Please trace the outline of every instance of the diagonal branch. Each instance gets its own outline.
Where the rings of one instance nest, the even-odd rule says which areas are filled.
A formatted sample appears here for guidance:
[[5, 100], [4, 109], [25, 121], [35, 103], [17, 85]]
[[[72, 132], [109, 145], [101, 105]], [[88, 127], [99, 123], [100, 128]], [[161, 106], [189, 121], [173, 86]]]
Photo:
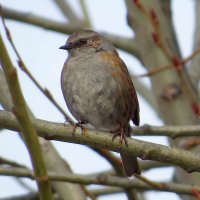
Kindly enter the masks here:
[[138, 46], [137, 40], [133, 38], [128, 38], [112, 34], [110, 34], [102, 32], [102, 36], [103, 35], [115, 45], [115, 47], [123, 50], [133, 55], [138, 59], [140, 60], [141, 59], [140, 56], [140, 52]]
[[[59, 33], [70, 34], [80, 29], [81, 29], [85, 28], [83, 24], [69, 23], [61, 22], [47, 18], [30, 13], [23, 12], [17, 11], [13, 9], [2, 7], [4, 17], [8, 19], [9, 19], [29, 24], [29, 25], [33, 25], [49, 30], [59, 32]], [[137, 45], [133, 39], [127, 38], [122, 37], [104, 33], [104, 34], [116, 47], [133, 54], [138, 58], [140, 57], [139, 52], [137, 49]]]
[[38, 138], [37, 133], [31, 121], [30, 115], [29, 115], [23, 95], [20, 87], [16, 70], [13, 66], [6, 49], [1, 36], [0, 34], [0, 47], [1, 51], [0, 56], [0, 62], [2, 66], [6, 79], [10, 93], [12, 98], [13, 106], [13, 112], [15, 115], [20, 125], [20, 129], [23, 135], [31, 160], [34, 170], [35, 173], [37, 177], [37, 180], [36, 180], [41, 200], [49, 199], [49, 200], [53, 199], [52, 194], [51, 186], [46, 172], [46, 168], [44, 164], [44, 161], [42, 156]]
[[52, 0], [58, 7], [61, 11], [62, 13], [70, 22], [75, 23], [81, 24], [80, 23], [80, 21], [75, 13], [69, 4], [66, 0]]
[[[56, 172], [68, 174], [68, 173], [72, 173], [69, 166], [68, 165], [60, 156], [57, 152], [55, 148], [51, 143], [47, 141], [42, 138], [38, 138], [41, 146], [45, 161], [45, 164], [48, 170], [54, 171]], [[80, 186], [78, 185], [65, 182], [66, 183], [53, 182], [52, 185], [53, 188], [59, 196], [61, 198], [64, 200], [68, 199], [72, 199], [81, 200], [85, 199], [85, 196]], [[11, 98], [8, 89], [3, 72], [0, 70], [0, 102], [3, 108], [7, 110], [11, 110], [12, 106]], [[31, 111], [29, 112], [32, 117], [34, 117]], [[2, 90], [3, 92], [2, 94], [1, 92]]]
[[72, 121], [69, 115], [68, 115], [56, 101], [52, 94], [51, 93], [48, 89], [44, 89], [36, 79], [31, 73], [25, 64], [23, 60], [16, 47], [12, 38], [12, 36], [9, 29], [8, 28], [5, 23], [4, 16], [1, 16], [4, 29], [5, 29], [6, 35], [16, 55], [18, 59], [18, 64], [20, 68], [23, 72], [27, 74], [27, 75], [33, 82], [36, 86], [49, 100], [64, 116], [66, 120], [67, 121], [71, 124], [73, 125], [73, 119]]
[[2, 9], [4, 17], [10, 19], [18, 21], [32, 25], [38, 26], [42, 28], [46, 29], [63, 33], [72, 33], [77, 30], [78, 27], [81, 28], [80, 25], [72, 23], [61, 22], [47, 18], [43, 17], [27, 12], [20, 12], [10, 8], [2, 7]]

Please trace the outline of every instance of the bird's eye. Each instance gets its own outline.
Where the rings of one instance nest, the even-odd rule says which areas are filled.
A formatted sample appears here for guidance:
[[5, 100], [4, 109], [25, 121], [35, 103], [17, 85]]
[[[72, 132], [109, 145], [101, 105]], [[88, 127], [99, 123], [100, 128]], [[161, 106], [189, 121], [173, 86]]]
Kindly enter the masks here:
[[78, 44], [81, 45], [87, 43], [87, 39], [85, 38], [81, 38], [80, 40], [79, 38]]

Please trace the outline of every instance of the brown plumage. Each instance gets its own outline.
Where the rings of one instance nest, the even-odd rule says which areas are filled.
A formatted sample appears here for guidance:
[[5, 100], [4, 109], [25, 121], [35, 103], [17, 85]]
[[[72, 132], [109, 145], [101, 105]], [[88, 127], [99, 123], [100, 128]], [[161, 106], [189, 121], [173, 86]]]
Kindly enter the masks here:
[[[93, 125], [96, 129], [103, 130], [108, 130], [114, 134], [114, 137], [119, 135], [121, 144], [126, 137], [130, 137], [130, 128], [129, 121], [132, 120], [135, 125], [139, 125], [139, 105], [136, 92], [126, 66], [122, 59], [119, 56], [117, 51], [111, 43], [94, 31], [84, 30], [75, 33], [70, 36], [69, 37], [66, 44], [59, 48], [68, 50], [68, 57], [63, 68], [61, 78], [61, 86], [66, 103], [72, 115], [76, 118], [78, 122], [87, 123]], [[128, 177], [135, 173], [140, 174], [141, 172], [136, 156], [120, 153], [125, 171]]]

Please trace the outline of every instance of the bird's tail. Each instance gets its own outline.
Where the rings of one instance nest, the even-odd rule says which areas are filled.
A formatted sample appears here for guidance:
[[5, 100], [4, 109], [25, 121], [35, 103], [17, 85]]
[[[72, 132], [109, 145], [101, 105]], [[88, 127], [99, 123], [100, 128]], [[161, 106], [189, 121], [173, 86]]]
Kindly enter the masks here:
[[[134, 155], [127, 154], [123, 153], [120, 153], [120, 154], [122, 161], [124, 170], [127, 176], [132, 176], [134, 173], [140, 175], [141, 173], [141, 169], [136, 156]], [[130, 130], [131, 130], [130, 126], [125, 130], [127, 131], [126, 136], [129, 137], [130, 137]]]

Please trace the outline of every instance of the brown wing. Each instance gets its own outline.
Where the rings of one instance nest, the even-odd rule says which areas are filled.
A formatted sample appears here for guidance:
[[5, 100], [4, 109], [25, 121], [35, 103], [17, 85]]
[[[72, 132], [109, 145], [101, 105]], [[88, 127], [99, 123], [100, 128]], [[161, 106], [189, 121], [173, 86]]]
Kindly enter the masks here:
[[136, 105], [136, 109], [134, 113], [134, 115], [132, 119], [132, 120], [136, 126], [139, 126], [140, 122], [140, 118], [139, 114], [140, 110], [139, 104], [137, 96], [137, 93], [136, 95], [136, 99], [135, 97]]
[[126, 81], [127, 81], [129, 86], [129, 90], [131, 94], [132, 98], [134, 102], [133, 104], [135, 107], [135, 109], [132, 120], [134, 123], [134, 124], [138, 126], [140, 122], [140, 118], [139, 113], [140, 109], [139, 107], [139, 103], [136, 91], [132, 81], [129, 73], [125, 63], [124, 63], [122, 59], [120, 59], [123, 67], [121, 67], [121, 69], [124, 73], [125, 75], [126, 73]]
[[[133, 109], [129, 109], [132, 110], [130, 114], [131, 119], [134, 123], [134, 124], [138, 126], [140, 122], [139, 111], [139, 104], [136, 91], [135, 89], [129, 73], [125, 63], [123, 61], [118, 55], [117, 51], [110, 52], [106, 51], [104, 52], [102, 52], [102, 56], [106, 59], [110, 59], [109, 60], [112, 64], [113, 68], [115, 68], [114, 72], [119, 71], [117, 70], [122, 71], [119, 73], [122, 80], [126, 83], [126, 87], [128, 87], [129, 92], [129, 96], [131, 96], [132, 97], [130, 101], [131, 105], [134, 107], [134, 111]], [[119, 75], [114, 73], [113, 73], [113, 75]]]

